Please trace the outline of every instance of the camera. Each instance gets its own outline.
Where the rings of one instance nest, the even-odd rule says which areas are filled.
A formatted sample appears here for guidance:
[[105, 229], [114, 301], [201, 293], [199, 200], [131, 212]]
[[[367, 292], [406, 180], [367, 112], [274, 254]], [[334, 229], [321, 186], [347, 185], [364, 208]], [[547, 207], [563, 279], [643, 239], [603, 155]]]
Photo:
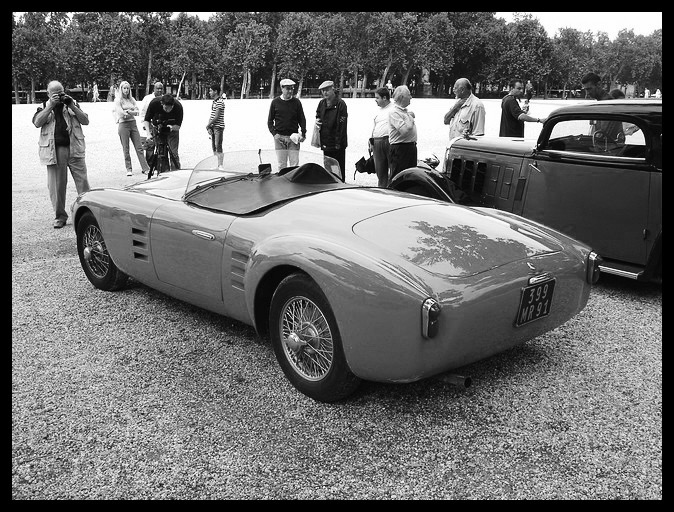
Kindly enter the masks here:
[[70, 96], [63, 92], [62, 92], [58, 94], [59, 100], [64, 104], [68, 106], [72, 104], [73, 99]]
[[161, 135], [167, 135], [171, 130], [169, 126], [168, 127], [169, 120], [162, 120], [156, 118], [152, 120], [152, 123], [155, 128], [157, 133]]

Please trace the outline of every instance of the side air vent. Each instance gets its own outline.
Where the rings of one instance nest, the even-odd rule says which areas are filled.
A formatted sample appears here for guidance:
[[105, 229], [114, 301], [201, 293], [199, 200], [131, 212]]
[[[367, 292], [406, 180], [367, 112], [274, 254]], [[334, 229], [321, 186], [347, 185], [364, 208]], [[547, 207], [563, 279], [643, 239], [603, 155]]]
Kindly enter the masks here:
[[148, 234], [146, 230], [136, 228], [132, 228], [131, 241], [133, 258], [140, 261], [149, 262], [149, 249]]
[[246, 268], [249, 258], [247, 254], [241, 253], [233, 250], [231, 261], [231, 281], [232, 287], [238, 290], [244, 291], [245, 289], [244, 281]]

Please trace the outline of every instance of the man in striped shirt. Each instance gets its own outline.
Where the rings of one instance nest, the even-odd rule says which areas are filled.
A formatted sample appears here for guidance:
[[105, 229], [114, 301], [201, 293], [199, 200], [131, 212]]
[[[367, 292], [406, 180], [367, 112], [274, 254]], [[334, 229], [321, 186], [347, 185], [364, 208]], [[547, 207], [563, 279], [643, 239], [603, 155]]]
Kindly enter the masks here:
[[213, 152], [217, 157], [218, 165], [218, 170], [224, 170], [223, 165], [223, 136], [225, 125], [224, 119], [225, 103], [224, 99], [220, 94], [220, 87], [218, 84], [210, 85], [209, 95], [213, 100], [209, 121], [206, 128], [211, 140]]

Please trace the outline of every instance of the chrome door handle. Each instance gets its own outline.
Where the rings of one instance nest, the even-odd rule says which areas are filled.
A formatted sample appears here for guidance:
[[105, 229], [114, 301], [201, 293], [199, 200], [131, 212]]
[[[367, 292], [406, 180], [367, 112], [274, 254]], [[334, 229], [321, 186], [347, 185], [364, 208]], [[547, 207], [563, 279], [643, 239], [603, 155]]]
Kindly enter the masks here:
[[215, 236], [212, 234], [204, 231], [198, 230], [194, 229], [196, 230], [192, 230], [192, 234], [205, 239], [208, 240], [214, 240]]

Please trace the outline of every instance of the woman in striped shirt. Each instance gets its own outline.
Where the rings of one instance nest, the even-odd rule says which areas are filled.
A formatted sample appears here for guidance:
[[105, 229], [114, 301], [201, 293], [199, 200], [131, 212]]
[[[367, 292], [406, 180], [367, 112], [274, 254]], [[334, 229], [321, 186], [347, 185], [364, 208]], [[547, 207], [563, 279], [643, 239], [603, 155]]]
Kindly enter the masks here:
[[224, 119], [225, 103], [224, 99], [220, 94], [220, 87], [218, 84], [210, 85], [210, 97], [213, 99], [210, 117], [206, 128], [211, 139], [213, 153], [217, 156], [218, 166], [218, 170], [224, 170], [223, 165], [223, 148], [222, 144], [225, 125]]

